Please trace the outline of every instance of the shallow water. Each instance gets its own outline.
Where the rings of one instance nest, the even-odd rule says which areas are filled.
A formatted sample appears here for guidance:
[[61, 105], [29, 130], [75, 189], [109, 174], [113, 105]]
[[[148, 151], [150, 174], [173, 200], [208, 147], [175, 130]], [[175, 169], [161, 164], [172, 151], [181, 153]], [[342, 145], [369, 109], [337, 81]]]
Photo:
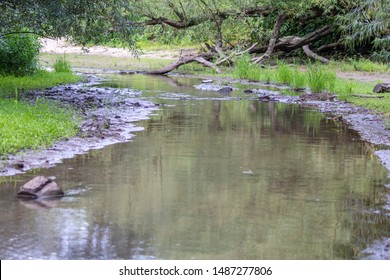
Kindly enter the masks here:
[[[101, 86], [128, 87], [142, 91], [141, 97], [163, 105], [149, 119], [138, 124], [146, 129], [137, 133], [132, 142], [112, 145], [65, 161], [54, 168], [38, 170], [19, 176], [1, 178], [0, 199], [0, 259], [351, 259], [367, 257], [361, 252], [375, 241], [387, 237], [390, 230], [386, 171], [366, 144], [359, 141], [355, 133], [344, 126], [327, 119], [321, 114], [294, 105], [258, 102], [255, 95], [244, 95], [241, 90], [234, 91], [228, 96], [209, 91], [199, 91], [193, 87], [200, 80], [177, 77], [173, 79], [133, 75]], [[21, 201], [14, 196], [20, 185], [38, 175], [55, 176], [67, 195], [58, 201]]]

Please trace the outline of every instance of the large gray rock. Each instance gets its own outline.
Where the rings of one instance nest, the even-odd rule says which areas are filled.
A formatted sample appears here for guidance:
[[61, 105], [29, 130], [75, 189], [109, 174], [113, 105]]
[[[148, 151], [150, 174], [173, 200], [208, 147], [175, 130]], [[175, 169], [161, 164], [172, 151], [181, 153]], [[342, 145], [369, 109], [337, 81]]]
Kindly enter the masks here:
[[22, 186], [17, 194], [17, 196], [22, 197], [29, 197], [34, 198], [45, 197], [62, 196], [65, 194], [64, 193], [60, 187], [52, 179], [42, 176], [38, 176], [33, 179]]

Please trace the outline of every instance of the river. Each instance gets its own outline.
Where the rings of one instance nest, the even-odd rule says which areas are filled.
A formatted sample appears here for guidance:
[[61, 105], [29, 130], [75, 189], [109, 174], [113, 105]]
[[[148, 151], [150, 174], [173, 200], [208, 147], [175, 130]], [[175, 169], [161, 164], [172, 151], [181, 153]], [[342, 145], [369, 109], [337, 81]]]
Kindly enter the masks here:
[[[132, 75], [105, 82], [102, 87], [131, 88], [142, 92], [140, 98], [160, 104], [159, 109], [146, 120], [136, 123], [145, 129], [137, 132], [130, 142], [116, 144], [65, 160], [56, 166], [48, 169], [37, 169], [24, 174], [0, 179], [0, 259], [280, 259], [356, 259], [370, 257], [364, 250], [374, 242], [388, 237], [390, 226], [388, 202], [389, 191], [385, 186], [388, 181], [387, 172], [373, 152], [371, 146], [359, 140], [357, 133], [313, 110], [290, 104], [257, 101], [256, 95], [243, 94], [240, 88], [227, 95], [211, 91], [199, 90], [194, 87], [201, 80], [178, 77], [166, 78], [137, 75]], [[60, 200], [42, 201], [20, 201], [15, 195], [21, 184], [38, 175], [54, 176], [66, 193]]]

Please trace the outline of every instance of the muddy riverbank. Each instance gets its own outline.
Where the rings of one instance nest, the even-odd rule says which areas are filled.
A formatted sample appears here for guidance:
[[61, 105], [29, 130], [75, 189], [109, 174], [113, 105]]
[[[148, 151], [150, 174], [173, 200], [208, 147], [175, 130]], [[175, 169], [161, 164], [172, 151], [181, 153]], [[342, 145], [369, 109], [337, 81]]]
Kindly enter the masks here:
[[53, 146], [45, 149], [23, 151], [17, 154], [9, 155], [7, 160], [0, 161], [0, 176], [9, 176], [23, 173], [31, 169], [44, 168], [48, 168], [60, 163], [63, 159], [75, 157], [75, 155], [84, 153], [92, 149], [100, 149], [104, 147], [115, 143], [129, 141], [133, 136], [132, 132], [141, 130], [143, 129], [133, 124], [133, 122], [145, 119], [157, 108], [153, 103], [137, 98], [140, 93], [135, 91], [122, 89], [120, 90], [105, 88], [95, 87], [96, 83], [102, 80], [96, 76], [89, 75], [84, 82], [72, 85], [66, 85], [55, 87], [45, 90], [30, 91], [29, 97], [33, 100], [37, 98], [44, 98], [47, 100], [57, 101], [66, 106], [71, 105], [79, 111], [81, 120], [80, 127], [80, 131], [76, 137], [60, 141]]
[[[74, 138], [61, 141], [49, 148], [35, 151], [24, 151], [16, 155], [10, 155], [8, 159], [0, 162], [0, 176], [9, 176], [25, 172], [31, 169], [40, 168], [47, 168], [59, 163], [64, 159], [73, 157], [78, 154], [84, 153], [92, 149], [99, 149], [111, 144], [128, 141], [133, 137], [133, 131], [143, 130], [132, 123], [146, 118], [159, 108], [151, 102], [138, 98], [142, 93], [128, 89], [99, 88], [95, 86], [102, 81], [97, 75], [87, 75], [87, 81], [79, 84], [54, 87], [48, 90], [34, 91], [29, 95], [34, 99], [42, 98], [59, 101], [63, 104], [76, 107], [81, 113], [81, 127], [79, 135]], [[366, 109], [355, 106], [348, 103], [339, 101], [332, 96], [320, 95], [312, 95], [290, 96], [279, 94], [277, 85], [273, 90], [263, 90], [264, 84], [225, 78], [217, 78], [195, 86], [201, 90], [220, 91], [227, 84], [239, 83], [253, 88], [260, 87], [249, 93], [255, 98], [259, 98], [259, 102], [280, 102], [300, 105], [306, 107], [314, 108], [325, 114], [334, 121], [345, 123], [357, 132], [356, 141], [364, 141], [371, 144], [377, 155], [390, 172], [390, 132], [387, 128], [381, 116], [372, 113]], [[233, 87], [232, 90], [239, 90]]]

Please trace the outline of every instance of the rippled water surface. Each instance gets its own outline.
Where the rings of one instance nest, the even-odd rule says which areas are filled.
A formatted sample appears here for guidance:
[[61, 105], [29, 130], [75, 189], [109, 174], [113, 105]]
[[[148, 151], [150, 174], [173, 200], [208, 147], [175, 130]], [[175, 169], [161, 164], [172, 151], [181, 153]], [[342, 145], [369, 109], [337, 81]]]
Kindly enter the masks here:
[[[0, 179], [0, 259], [351, 259], [365, 257], [361, 252], [375, 241], [388, 237], [389, 225], [388, 191], [384, 186], [387, 174], [367, 145], [358, 141], [356, 134], [318, 113], [295, 105], [258, 102], [255, 95], [244, 95], [240, 89], [228, 96], [209, 91], [199, 91], [192, 86], [201, 81], [194, 79], [149, 77], [133, 75], [102, 85], [108, 87], [128, 87], [143, 91], [141, 97], [163, 105], [147, 120], [139, 123], [145, 130], [137, 133], [132, 142], [112, 145], [63, 162], [55, 168], [37, 170], [21, 176]], [[22, 184], [37, 175], [55, 176], [67, 195], [61, 199], [52, 201], [20, 201], [14, 195]]]

